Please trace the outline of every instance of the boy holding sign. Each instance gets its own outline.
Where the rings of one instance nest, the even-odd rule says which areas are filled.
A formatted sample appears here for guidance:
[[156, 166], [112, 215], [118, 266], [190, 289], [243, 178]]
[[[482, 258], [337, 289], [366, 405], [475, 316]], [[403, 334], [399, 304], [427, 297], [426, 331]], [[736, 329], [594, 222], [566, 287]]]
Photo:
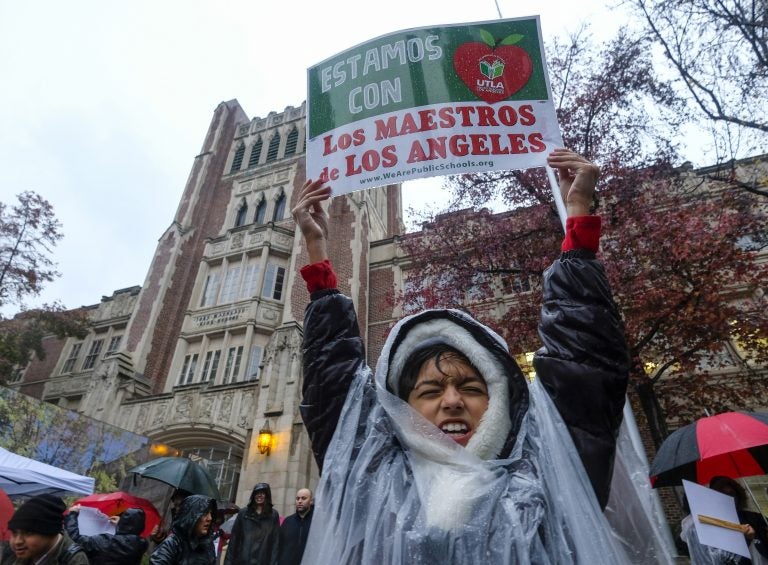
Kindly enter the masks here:
[[432, 309], [403, 319], [391, 330], [374, 373], [365, 365], [364, 349], [351, 299], [339, 294], [327, 251], [328, 216], [322, 205], [332, 193], [321, 181], [307, 180], [292, 212], [305, 240], [311, 264], [301, 270], [311, 295], [304, 322], [304, 397], [301, 410], [321, 473], [316, 513], [303, 563], [623, 563], [625, 559], [600, 512], [607, 499], [628, 374], [628, 358], [621, 326], [602, 267], [595, 257], [599, 241], [600, 219], [588, 215], [598, 174], [597, 167], [572, 151], [557, 149], [546, 160], [558, 173], [569, 220], [561, 258], [546, 272], [540, 333], [544, 343], [533, 362], [539, 377], [530, 386], [499, 336], [461, 311]]

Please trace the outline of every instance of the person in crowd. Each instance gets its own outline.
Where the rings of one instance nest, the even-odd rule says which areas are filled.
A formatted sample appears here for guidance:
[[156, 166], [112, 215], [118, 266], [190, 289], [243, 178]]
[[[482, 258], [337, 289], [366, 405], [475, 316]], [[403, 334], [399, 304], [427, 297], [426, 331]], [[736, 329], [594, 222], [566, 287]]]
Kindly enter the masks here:
[[307, 180], [295, 201], [293, 215], [304, 238], [310, 264], [300, 270], [311, 295], [304, 322], [304, 375], [301, 411], [322, 476], [316, 495], [317, 504], [303, 564], [400, 563], [622, 563], [625, 559], [601, 512], [608, 498], [617, 433], [621, 423], [629, 366], [623, 330], [602, 265], [596, 260], [601, 218], [589, 215], [599, 168], [574, 152], [558, 148], [547, 156], [548, 164], [556, 170], [568, 217], [561, 256], [543, 276], [543, 303], [539, 333], [544, 343], [534, 359], [537, 377], [530, 386], [500, 336], [459, 310], [429, 310], [404, 318], [390, 331], [373, 375], [368, 366], [352, 300], [337, 291], [337, 279], [328, 256], [328, 215], [323, 206], [332, 190], [320, 181]]
[[152, 553], [150, 557], [150, 565], [215, 565], [216, 559], [213, 536], [210, 530], [216, 508], [216, 501], [204, 495], [190, 495], [181, 502], [172, 525], [172, 531], [165, 539]]
[[286, 518], [280, 526], [279, 565], [300, 565], [306, 544], [312, 520], [314, 506], [312, 491], [306, 487], [297, 491], [295, 499], [296, 512]]
[[[169, 509], [171, 526], [177, 515], [182, 502], [193, 493], [191, 493], [183, 489], [175, 489], [171, 497]], [[171, 528], [165, 530], [161, 524], [157, 524], [150, 533], [150, 541], [155, 545], [160, 543], [170, 534]]]
[[278, 512], [273, 508], [270, 485], [266, 483], [258, 483], [253, 488], [248, 504], [239, 510], [232, 529], [224, 560], [225, 565], [276, 565], [278, 560], [280, 519]]
[[69, 537], [63, 529], [64, 514], [66, 506], [61, 498], [48, 494], [42, 494], [29, 499], [16, 510], [8, 524], [11, 534], [9, 546], [14, 554], [2, 558], [2, 565], [52, 565], [57, 564], [88, 565], [89, 561], [85, 551]]
[[768, 525], [763, 515], [746, 509], [747, 503], [747, 497], [745, 489], [734, 479], [724, 476], [715, 476], [710, 480], [709, 488], [730, 496], [734, 499], [738, 517], [741, 524], [745, 526], [745, 538], [753, 555], [753, 562], [760, 558], [768, 563]]
[[148, 546], [148, 542], [140, 536], [145, 526], [145, 514], [142, 508], [128, 508], [119, 515], [111, 517], [115, 522], [116, 529], [114, 534], [104, 533], [91, 536], [81, 535], [78, 522], [80, 505], [73, 505], [65, 518], [64, 527], [71, 539], [83, 548], [91, 562], [101, 565], [139, 565]]

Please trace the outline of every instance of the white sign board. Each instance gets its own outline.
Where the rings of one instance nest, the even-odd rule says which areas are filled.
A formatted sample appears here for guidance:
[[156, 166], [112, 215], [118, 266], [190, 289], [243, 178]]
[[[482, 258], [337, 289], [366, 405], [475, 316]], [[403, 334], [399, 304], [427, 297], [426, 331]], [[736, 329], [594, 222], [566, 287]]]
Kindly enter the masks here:
[[740, 523], [736, 510], [735, 501], [732, 497], [689, 481], [683, 480], [683, 484], [698, 538], [702, 544], [721, 549], [749, 558], [750, 554], [743, 533], [718, 526], [701, 523], [698, 518], [699, 514], [736, 523]]

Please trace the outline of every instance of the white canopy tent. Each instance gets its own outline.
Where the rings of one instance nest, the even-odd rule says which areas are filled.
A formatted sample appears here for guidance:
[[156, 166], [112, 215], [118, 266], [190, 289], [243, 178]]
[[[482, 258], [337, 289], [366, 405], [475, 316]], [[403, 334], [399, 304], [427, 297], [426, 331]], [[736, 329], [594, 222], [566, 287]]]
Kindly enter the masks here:
[[4, 449], [0, 447], [0, 488], [10, 496], [33, 496], [46, 493], [59, 495], [74, 494], [81, 494], [88, 495], [94, 493], [95, 479], [68, 471], [18, 455]]

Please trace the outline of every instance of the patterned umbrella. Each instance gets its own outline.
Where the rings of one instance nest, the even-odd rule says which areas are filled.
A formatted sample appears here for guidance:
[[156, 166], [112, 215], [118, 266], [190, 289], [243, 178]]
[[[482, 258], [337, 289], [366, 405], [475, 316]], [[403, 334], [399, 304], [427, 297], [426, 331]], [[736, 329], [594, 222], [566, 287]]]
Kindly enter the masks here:
[[654, 488], [680, 485], [683, 479], [707, 485], [711, 478], [720, 475], [734, 478], [768, 474], [768, 414], [753, 412], [728, 412], [700, 419], [675, 431], [661, 445], [650, 467], [650, 479]]
[[161, 516], [155, 507], [149, 500], [121, 491], [117, 491], [111, 493], [91, 495], [80, 499], [74, 503], [94, 508], [109, 516], [119, 515], [128, 508], [141, 508], [145, 513], [145, 527], [141, 534], [143, 537], [147, 537], [151, 532], [153, 528], [161, 522]]

